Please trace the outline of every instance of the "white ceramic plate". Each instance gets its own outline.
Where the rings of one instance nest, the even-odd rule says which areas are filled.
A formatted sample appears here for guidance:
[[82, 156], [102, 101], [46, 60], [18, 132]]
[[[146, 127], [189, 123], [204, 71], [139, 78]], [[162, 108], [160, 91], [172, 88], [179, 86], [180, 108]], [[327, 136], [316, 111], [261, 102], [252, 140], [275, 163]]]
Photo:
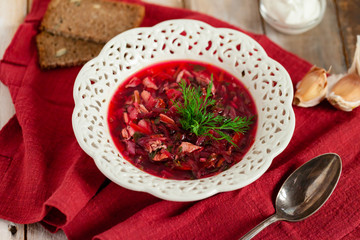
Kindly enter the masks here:
[[[147, 192], [163, 199], [177, 201], [192, 201], [205, 198], [220, 192], [229, 191], [241, 188], [251, 183], [260, 177], [269, 167], [272, 161], [288, 144], [294, 131], [295, 119], [292, 108], [293, 88], [289, 75], [281, 65], [267, 56], [262, 47], [255, 41], [243, 33], [234, 30], [223, 28], [215, 28], [203, 22], [192, 20], [169, 20], [161, 23], [153, 27], [133, 29], [120, 34], [107, 43], [97, 58], [90, 61], [82, 68], [75, 81], [74, 90], [75, 107], [72, 118], [75, 135], [82, 149], [93, 158], [97, 166], [109, 179], [123, 187], [134, 190]], [[258, 113], [258, 124], [255, 142], [248, 152], [241, 161], [227, 170], [215, 176], [197, 180], [175, 180], [163, 179], [149, 174], [140, 170], [123, 158], [113, 143], [107, 123], [108, 105], [118, 86], [131, 75], [147, 66], [170, 60], [194, 60], [213, 64], [238, 77], [249, 90], [255, 101]]]

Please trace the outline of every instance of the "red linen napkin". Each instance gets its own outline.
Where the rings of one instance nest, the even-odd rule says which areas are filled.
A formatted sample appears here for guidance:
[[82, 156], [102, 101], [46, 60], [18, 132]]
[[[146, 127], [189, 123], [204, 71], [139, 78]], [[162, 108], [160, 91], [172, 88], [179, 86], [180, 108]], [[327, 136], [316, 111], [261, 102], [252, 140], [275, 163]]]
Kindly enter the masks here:
[[[360, 233], [360, 195], [360, 174], [360, 133], [360, 113], [359, 108], [350, 113], [338, 111], [325, 102], [314, 108], [307, 109], [295, 108], [296, 126], [294, 135], [289, 145], [284, 152], [275, 158], [269, 170], [258, 180], [240, 190], [219, 194], [201, 201], [185, 203], [164, 201], [148, 194], [125, 189], [110, 182], [98, 171], [92, 159], [83, 152], [77, 143], [71, 127], [71, 116], [74, 105], [72, 97], [72, 89], [79, 67], [40, 72], [38, 65], [34, 38], [37, 28], [49, 1], [34, 0], [32, 11], [18, 30], [0, 65], [0, 80], [9, 87], [16, 109], [16, 114], [0, 132], [0, 217], [19, 223], [30, 223], [40, 221], [53, 232], [62, 227], [69, 239], [204, 239], [237, 239], [274, 212], [273, 204], [277, 191], [285, 178], [300, 165], [319, 154], [330, 152], [337, 152], [343, 158], [343, 173], [336, 189], [326, 204], [316, 214], [301, 222], [295, 223], [282, 222], [274, 224], [259, 234], [255, 239], [360, 239]], [[142, 26], [151, 26], [163, 20], [179, 18], [187, 18], [201, 20], [213, 26], [240, 29], [208, 16], [196, 12], [144, 4], [146, 8], [146, 16]], [[294, 83], [300, 80], [312, 65], [283, 50], [273, 43], [265, 36], [247, 33], [261, 44], [270, 56], [282, 64], [290, 74]]]

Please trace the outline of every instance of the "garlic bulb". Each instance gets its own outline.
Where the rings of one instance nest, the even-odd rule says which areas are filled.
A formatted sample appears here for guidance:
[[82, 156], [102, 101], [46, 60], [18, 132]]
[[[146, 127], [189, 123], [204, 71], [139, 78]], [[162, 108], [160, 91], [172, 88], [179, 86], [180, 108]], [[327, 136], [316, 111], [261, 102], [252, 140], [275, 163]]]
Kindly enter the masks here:
[[333, 80], [335, 84], [329, 89], [331, 89], [327, 95], [327, 100], [335, 107], [341, 110], [346, 111], [351, 111], [356, 107], [360, 106], [360, 34], [357, 37], [357, 43], [353, 63], [346, 75], [338, 77], [338, 78]]
[[327, 92], [327, 73], [329, 72], [324, 69], [314, 66], [304, 77], [296, 86], [296, 91], [294, 97], [293, 104], [302, 107], [311, 107], [316, 105], [322, 101], [325, 97]]

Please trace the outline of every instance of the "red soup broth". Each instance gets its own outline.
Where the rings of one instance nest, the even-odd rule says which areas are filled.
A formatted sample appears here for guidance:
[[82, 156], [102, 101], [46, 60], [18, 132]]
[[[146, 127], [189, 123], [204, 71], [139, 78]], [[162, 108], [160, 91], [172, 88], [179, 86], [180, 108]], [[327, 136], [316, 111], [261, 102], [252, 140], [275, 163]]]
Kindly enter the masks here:
[[[148, 67], [134, 74], [121, 84], [111, 99], [108, 114], [108, 122], [111, 135], [116, 146], [124, 158], [138, 168], [148, 173], [162, 178], [182, 180], [197, 179], [213, 176], [229, 168], [240, 161], [250, 148], [254, 141], [256, 130], [257, 115], [255, 103], [249, 92], [237, 78], [216, 66], [200, 62], [180, 61], [173, 61], [158, 64]], [[184, 101], [179, 82], [185, 81], [193, 87], [205, 91], [213, 78], [212, 98], [216, 100], [216, 107], [210, 110], [233, 120], [236, 116], [245, 117], [253, 117], [251, 127], [244, 134], [227, 131], [236, 147], [226, 140], [216, 140], [208, 136], [197, 136], [189, 131], [183, 129], [180, 122], [181, 116], [174, 104]]]

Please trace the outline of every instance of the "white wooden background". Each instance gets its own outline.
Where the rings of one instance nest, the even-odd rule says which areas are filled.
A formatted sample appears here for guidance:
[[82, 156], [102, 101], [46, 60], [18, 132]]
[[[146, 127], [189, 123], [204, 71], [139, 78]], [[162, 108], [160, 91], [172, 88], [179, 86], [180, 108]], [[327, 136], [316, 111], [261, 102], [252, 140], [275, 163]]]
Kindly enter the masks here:
[[[325, 17], [319, 26], [312, 30], [300, 35], [291, 36], [282, 34], [274, 30], [261, 19], [259, 12], [259, 5], [258, 0], [143, 0], [149, 2], [177, 7], [186, 8], [205, 13], [228, 22], [241, 28], [248, 31], [264, 34], [284, 48], [317, 65], [326, 68], [332, 65], [333, 69], [333, 73], [340, 73], [346, 71], [351, 62], [355, 44], [355, 35], [360, 33], [360, 7], [359, 0], [327, 0], [327, 7]], [[0, 0], [0, 60], [6, 48], [10, 42], [17, 28], [31, 8], [31, 4], [32, 0]], [[61, 231], [55, 234], [48, 233], [39, 223], [22, 225], [13, 223], [0, 219], [0, 240], [66, 240], [65, 234]], [[7, 87], [0, 82], [0, 129], [15, 112]]]

